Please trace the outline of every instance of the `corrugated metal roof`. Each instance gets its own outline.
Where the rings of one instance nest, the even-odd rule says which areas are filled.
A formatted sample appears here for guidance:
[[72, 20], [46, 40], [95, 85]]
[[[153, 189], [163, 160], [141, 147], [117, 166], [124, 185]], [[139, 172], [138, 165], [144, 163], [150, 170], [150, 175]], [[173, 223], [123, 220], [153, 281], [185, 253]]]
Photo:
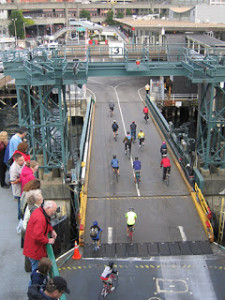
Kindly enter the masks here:
[[219, 46], [217, 47], [221, 46], [225, 47], [225, 42], [220, 40], [213, 37], [211, 37], [207, 35], [194, 34], [192, 35], [187, 35], [187, 37], [188, 37], [194, 41], [198, 43], [210, 46]]

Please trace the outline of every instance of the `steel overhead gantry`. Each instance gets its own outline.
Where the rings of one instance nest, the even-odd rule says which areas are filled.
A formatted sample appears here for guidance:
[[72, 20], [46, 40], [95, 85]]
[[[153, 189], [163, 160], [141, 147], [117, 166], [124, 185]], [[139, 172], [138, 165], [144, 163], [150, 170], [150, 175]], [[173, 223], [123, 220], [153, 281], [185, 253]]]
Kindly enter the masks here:
[[[123, 48], [117, 47], [116, 52], [107, 45], [97, 46], [85, 45], [51, 50], [43, 49], [23, 50], [4, 53], [4, 73], [15, 79], [19, 114], [19, 125], [28, 127], [32, 145], [34, 157], [43, 153], [45, 172], [53, 168], [63, 168], [65, 172], [69, 155], [68, 146], [67, 117], [65, 95], [65, 85], [74, 83], [81, 85], [86, 83], [88, 76], [186, 76], [194, 83], [199, 83], [199, 109], [197, 131], [197, 152], [201, 166], [206, 169], [211, 165], [225, 167], [224, 141], [224, 128], [225, 124], [224, 107], [224, 88], [220, 86], [220, 82], [224, 82], [225, 74], [225, 50], [218, 48], [209, 48], [207, 55], [199, 59], [192, 56], [188, 48], [177, 45], [170, 48], [170, 45], [160, 46], [127, 45]], [[54, 100], [54, 94], [59, 96]]]

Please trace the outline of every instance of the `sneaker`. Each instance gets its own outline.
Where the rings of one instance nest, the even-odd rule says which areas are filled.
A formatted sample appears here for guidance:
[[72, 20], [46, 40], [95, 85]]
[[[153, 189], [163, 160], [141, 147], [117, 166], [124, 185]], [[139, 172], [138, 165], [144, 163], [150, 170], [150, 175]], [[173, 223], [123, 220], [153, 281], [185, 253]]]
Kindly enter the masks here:
[[111, 292], [115, 290], [115, 287], [112, 287], [110, 291], [111, 291]]

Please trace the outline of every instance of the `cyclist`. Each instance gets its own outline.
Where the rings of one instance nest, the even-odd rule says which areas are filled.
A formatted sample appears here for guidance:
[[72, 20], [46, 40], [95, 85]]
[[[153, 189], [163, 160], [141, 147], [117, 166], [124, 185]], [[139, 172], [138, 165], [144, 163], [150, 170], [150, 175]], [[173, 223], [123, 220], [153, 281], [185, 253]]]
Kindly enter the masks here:
[[136, 125], [135, 121], [133, 121], [130, 126], [131, 134], [131, 135], [133, 138], [133, 142], [135, 142], [136, 138], [136, 129], [137, 125]]
[[118, 175], [120, 175], [119, 172], [119, 162], [116, 156], [117, 155], [114, 155], [112, 160], [111, 161], [111, 165], [113, 169], [113, 172], [117, 172]]
[[110, 102], [109, 104], [109, 108], [111, 116], [113, 116], [114, 107], [115, 107], [114, 103]]
[[165, 141], [163, 141], [161, 147], [160, 148], [160, 152], [162, 156], [162, 158], [167, 155], [167, 146]]
[[165, 181], [166, 177], [166, 176], [167, 170], [169, 175], [171, 170], [171, 166], [170, 159], [166, 156], [164, 156], [161, 161], [160, 167], [164, 166], [163, 167], [163, 176], [162, 180]]
[[145, 139], [145, 135], [142, 129], [141, 129], [138, 134], [139, 143], [139, 147], [141, 147], [142, 143], [144, 144]]
[[131, 136], [130, 132], [128, 131], [127, 130], [127, 135], [125, 137], [123, 141], [124, 144], [125, 142], [125, 153], [126, 155], [127, 151], [128, 146], [131, 152], [131, 146], [133, 139]]
[[129, 208], [129, 210], [125, 215], [125, 216], [127, 220], [127, 236], [129, 236], [129, 228], [132, 227], [134, 231], [136, 219], [137, 219], [137, 215], [134, 211], [134, 208]]
[[112, 126], [112, 127], [114, 138], [115, 138], [117, 134], [118, 136], [118, 131], [119, 127], [116, 121], [117, 120], [114, 120]]
[[147, 106], [146, 105], [143, 109], [144, 117], [145, 120], [148, 120], [149, 117], [148, 114], [149, 111]]
[[136, 185], [137, 177], [138, 175], [140, 179], [141, 162], [141, 161], [138, 160], [138, 157], [135, 157], [135, 159], [133, 163], [133, 167], [135, 175], [135, 183]]
[[110, 291], [112, 291], [116, 288], [112, 286], [112, 279], [110, 277], [112, 273], [117, 274], [117, 270], [114, 269], [114, 262], [112, 261], [111, 260], [105, 268], [101, 275], [101, 277], [100, 277], [102, 281], [108, 285], [109, 285], [110, 289]]
[[100, 249], [100, 237], [101, 233], [103, 230], [98, 226], [98, 222], [96, 221], [94, 221], [92, 226], [90, 228], [90, 237], [91, 237], [93, 241], [97, 241], [97, 249]]

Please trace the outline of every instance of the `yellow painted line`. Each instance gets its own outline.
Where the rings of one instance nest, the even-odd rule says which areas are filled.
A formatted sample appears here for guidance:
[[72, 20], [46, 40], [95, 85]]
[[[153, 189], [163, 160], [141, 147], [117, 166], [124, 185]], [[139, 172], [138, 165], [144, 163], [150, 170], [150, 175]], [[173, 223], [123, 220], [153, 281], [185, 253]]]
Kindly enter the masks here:
[[150, 265], [151, 268], [155, 268], [155, 266], [154, 265]]
[[147, 265], [145, 265], [145, 268], [149, 269], [149, 266]]
[[74, 267], [72, 268], [76, 270], [78, 268]]
[[134, 267], [138, 269], [140, 267], [138, 265], [134, 265], [136, 266]]
[[123, 266], [121, 265], [119, 265], [119, 268], [123, 268]]
[[145, 267], [142, 265], [140, 265], [140, 268], [143, 269]]
[[62, 270], [66, 270], [66, 268], [64, 267], [62, 267]]
[[161, 266], [159, 265], [157, 265], [156, 268], [161, 268]]
[[59, 271], [61, 271], [61, 268], [58, 268]]
[[82, 267], [80, 266], [76, 267], [79, 269], [82, 269]]
[[71, 267], [67, 267], [67, 269], [71, 270]]
[[81, 218], [80, 225], [81, 225], [83, 226], [82, 231], [80, 228], [79, 233], [79, 244], [82, 246], [84, 246], [84, 237], [85, 231], [86, 217], [87, 203], [87, 199], [88, 181], [89, 177], [90, 161], [92, 145], [93, 133], [94, 126], [95, 110], [95, 103], [93, 100], [93, 107], [91, 125], [90, 137], [89, 146], [87, 160], [86, 176], [84, 186], [83, 184], [82, 189], [80, 195], [80, 214]]

